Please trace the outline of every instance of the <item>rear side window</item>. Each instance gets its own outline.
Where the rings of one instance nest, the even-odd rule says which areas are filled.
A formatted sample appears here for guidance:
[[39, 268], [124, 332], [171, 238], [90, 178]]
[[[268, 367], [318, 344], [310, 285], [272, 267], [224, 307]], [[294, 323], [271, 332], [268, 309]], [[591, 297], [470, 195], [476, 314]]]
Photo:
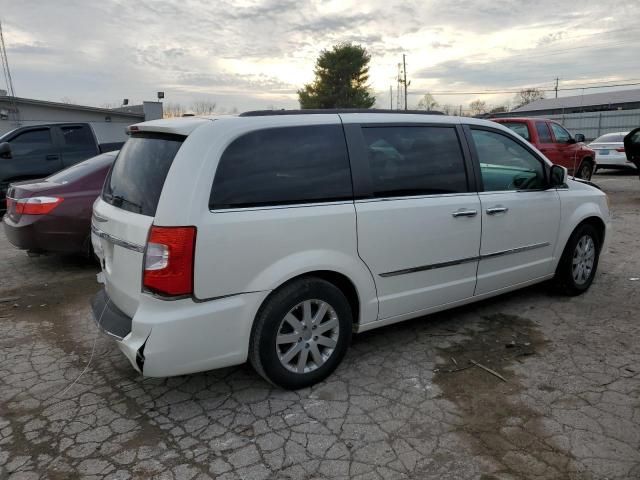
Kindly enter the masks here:
[[149, 216], [155, 216], [158, 201], [168, 172], [174, 158], [186, 137], [177, 135], [141, 133], [133, 136], [124, 144], [105, 182], [102, 198], [107, 202], [122, 209]]
[[397, 127], [367, 127], [362, 129], [367, 149], [372, 179], [373, 194], [377, 197], [459, 193], [468, 191], [466, 174], [463, 155], [455, 127], [399, 126]]
[[84, 126], [68, 126], [66, 127], [61, 127], [63, 137], [64, 145], [79, 148], [91, 148], [95, 146], [95, 143], [92, 135], [88, 127]]
[[349, 162], [344, 135], [340, 125], [308, 126], [275, 128], [255, 131], [244, 135], [233, 141], [222, 154], [216, 173], [208, 206], [212, 209], [236, 208], [352, 199], [352, 189]]
[[547, 123], [545, 122], [536, 121], [535, 124], [540, 143], [551, 143], [553, 142]]
[[508, 128], [516, 133], [529, 142], [530, 136], [527, 124], [519, 122], [501, 122], [502, 125]]

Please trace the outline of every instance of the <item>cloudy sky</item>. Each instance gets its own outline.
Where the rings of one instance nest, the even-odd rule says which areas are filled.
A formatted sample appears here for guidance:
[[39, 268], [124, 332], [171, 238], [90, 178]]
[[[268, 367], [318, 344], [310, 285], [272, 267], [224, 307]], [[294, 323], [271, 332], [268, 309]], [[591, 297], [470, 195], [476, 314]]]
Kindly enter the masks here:
[[[446, 94], [442, 92], [509, 91], [524, 87], [552, 88], [555, 77], [560, 77], [560, 88], [603, 82], [618, 83], [640, 82], [640, 2], [636, 0], [529, 1], [519, 0], [431, 0], [393, 2], [388, 0], [332, 0], [328, 1], [278, 0], [0, 0], [0, 15], [17, 96], [57, 101], [64, 99], [87, 105], [117, 104], [125, 97], [133, 103], [154, 99], [156, 90], [165, 91], [167, 101], [188, 105], [199, 100], [215, 101], [221, 110], [297, 107], [296, 90], [313, 78], [313, 66], [319, 51], [346, 40], [364, 45], [372, 55], [370, 83], [380, 107], [389, 107], [389, 85], [395, 86], [398, 63], [405, 52], [409, 80], [409, 107], [417, 104], [420, 94], [430, 90], [440, 104], [465, 105], [479, 97], [492, 105], [510, 100], [514, 94]], [[560, 95], [576, 95], [581, 91], [562, 91]]]

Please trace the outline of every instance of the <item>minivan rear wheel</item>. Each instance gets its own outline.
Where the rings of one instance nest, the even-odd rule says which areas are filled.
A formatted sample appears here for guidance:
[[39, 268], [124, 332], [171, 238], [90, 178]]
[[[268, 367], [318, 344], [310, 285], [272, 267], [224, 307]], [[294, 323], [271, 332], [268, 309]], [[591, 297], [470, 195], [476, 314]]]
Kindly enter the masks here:
[[349, 302], [341, 290], [331, 283], [315, 277], [310, 277], [294, 281], [273, 293], [261, 308], [255, 320], [250, 343], [249, 359], [256, 371], [271, 383], [286, 389], [295, 389], [307, 387], [321, 381], [333, 372], [342, 359], [351, 341], [353, 317]]

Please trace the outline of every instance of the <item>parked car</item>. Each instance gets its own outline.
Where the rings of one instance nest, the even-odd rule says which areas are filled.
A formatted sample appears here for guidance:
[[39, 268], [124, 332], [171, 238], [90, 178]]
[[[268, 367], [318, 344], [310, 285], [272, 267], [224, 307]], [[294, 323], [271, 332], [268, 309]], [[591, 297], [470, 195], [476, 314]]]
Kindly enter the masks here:
[[587, 146], [594, 151], [596, 155], [596, 159], [597, 169], [603, 168], [620, 169], [635, 169], [635, 165], [631, 162], [627, 160], [623, 143], [624, 137], [630, 132], [617, 132], [601, 135]]
[[99, 154], [119, 149], [127, 138], [124, 129], [118, 136], [122, 141], [99, 141], [93, 127], [88, 123], [61, 123], [23, 127], [11, 131], [0, 137], [0, 211], [5, 210], [5, 197], [9, 184], [18, 181], [43, 178], [70, 166]]
[[116, 151], [99, 155], [41, 180], [18, 182], [9, 187], [7, 198], [7, 211], [3, 218], [4, 230], [9, 241], [15, 246], [33, 253], [59, 253], [92, 255], [90, 236], [92, 207], [93, 203], [100, 194], [106, 176], [118, 152]]
[[91, 302], [97, 324], [115, 339], [135, 369], [152, 378], [184, 374], [249, 362], [269, 381], [284, 388], [301, 388], [324, 379], [337, 367], [349, 345], [352, 334], [461, 305], [554, 278], [560, 291], [574, 296], [587, 290], [593, 280], [610, 219], [605, 193], [584, 182], [568, 180], [566, 168], [551, 164], [538, 150], [501, 124], [477, 119], [416, 114], [327, 112], [323, 114], [269, 111], [213, 119], [199, 118], [159, 120], [135, 125], [108, 176], [101, 196], [94, 205], [91, 240], [102, 265], [105, 287]]
[[555, 121], [538, 118], [496, 118], [492, 121], [497, 122], [514, 131], [531, 143], [555, 164], [563, 166], [573, 175], [581, 179], [590, 180], [596, 168], [596, 159], [595, 152], [584, 145], [585, 136], [581, 134], [572, 135], [561, 125]]
[[634, 164], [638, 172], [640, 172], [640, 128], [636, 128], [630, 132], [624, 137], [623, 142], [626, 156], [628, 161]]

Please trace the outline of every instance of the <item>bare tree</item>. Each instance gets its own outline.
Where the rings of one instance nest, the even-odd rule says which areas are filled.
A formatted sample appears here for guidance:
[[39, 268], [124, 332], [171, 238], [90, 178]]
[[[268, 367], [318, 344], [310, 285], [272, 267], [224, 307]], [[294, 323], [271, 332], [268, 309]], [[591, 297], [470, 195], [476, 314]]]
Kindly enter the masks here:
[[523, 89], [515, 95], [514, 102], [517, 108], [526, 105], [536, 100], [545, 98], [544, 92], [536, 88], [526, 88], [528, 89]]
[[469, 110], [470, 108], [472, 114], [475, 115], [479, 115], [487, 112], [487, 103], [479, 99], [474, 101], [469, 104]]
[[428, 110], [426, 111], [432, 110], [438, 106], [439, 104], [438, 103], [430, 93], [425, 93], [418, 103], [417, 108], [423, 110]]
[[191, 109], [195, 115], [209, 115], [215, 113], [217, 103], [202, 99], [204, 100], [200, 100], [194, 101], [191, 105]]
[[182, 117], [186, 111], [185, 107], [181, 104], [172, 102], [167, 103], [163, 104], [163, 114], [165, 118]]
[[67, 96], [60, 98], [61, 103], [70, 104], [74, 104], [75, 102], [73, 99]]
[[446, 115], [455, 115], [456, 113], [456, 108], [453, 106], [449, 104], [445, 104], [443, 105], [442, 105], [438, 108]]

